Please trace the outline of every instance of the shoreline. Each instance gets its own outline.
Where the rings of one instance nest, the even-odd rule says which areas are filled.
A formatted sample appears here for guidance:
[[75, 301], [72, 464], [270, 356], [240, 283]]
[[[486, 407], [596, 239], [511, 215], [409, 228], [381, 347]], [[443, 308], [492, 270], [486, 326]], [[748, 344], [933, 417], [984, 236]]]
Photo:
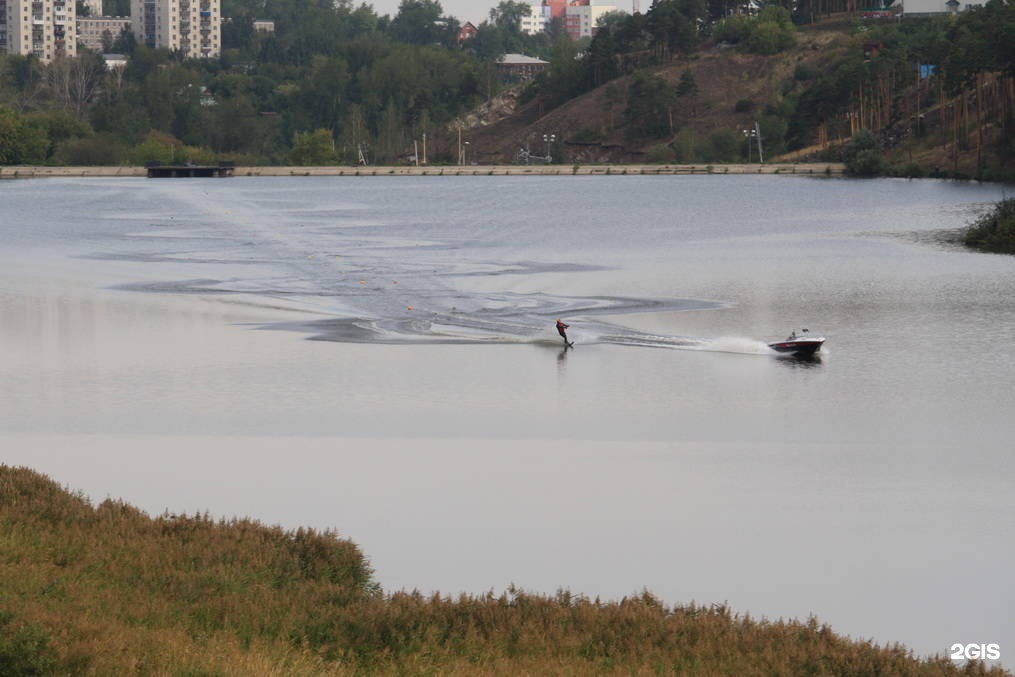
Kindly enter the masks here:
[[[297, 176], [521, 176], [545, 175], [556, 176], [579, 175], [676, 175], [709, 174], [715, 175], [778, 174], [821, 176], [842, 176], [846, 167], [841, 163], [754, 163], [748, 164], [583, 165], [487, 165], [418, 167], [406, 166], [372, 166], [360, 167], [338, 166], [236, 166], [233, 176], [262, 176], [266, 177]], [[0, 168], [0, 178], [91, 177], [147, 177], [147, 169], [142, 166], [61, 166], [7, 166]]]

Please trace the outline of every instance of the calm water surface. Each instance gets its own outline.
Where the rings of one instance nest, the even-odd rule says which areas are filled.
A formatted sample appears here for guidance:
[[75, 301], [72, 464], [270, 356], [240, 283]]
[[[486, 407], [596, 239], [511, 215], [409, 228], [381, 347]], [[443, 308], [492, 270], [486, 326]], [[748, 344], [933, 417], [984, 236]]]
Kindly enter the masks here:
[[[816, 615], [839, 631], [881, 642], [902, 641], [921, 654], [946, 653], [952, 643], [1000, 643], [1004, 663], [1015, 653], [1013, 412], [1015, 408], [1015, 258], [966, 252], [941, 242], [940, 231], [961, 227], [1002, 195], [1001, 187], [926, 181], [865, 181], [698, 176], [694, 177], [473, 177], [7, 181], [0, 190], [0, 462], [30, 465], [98, 500], [113, 495], [147, 510], [253, 516], [270, 523], [333, 527], [363, 546], [385, 588], [481, 592], [514, 584], [533, 591], [571, 590], [612, 599], [648, 588], [670, 603], [727, 601], [739, 611], [772, 618]], [[764, 344], [804, 325], [829, 337], [821, 362], [777, 358]], [[564, 353], [552, 327], [556, 316], [569, 321], [576, 348]]]

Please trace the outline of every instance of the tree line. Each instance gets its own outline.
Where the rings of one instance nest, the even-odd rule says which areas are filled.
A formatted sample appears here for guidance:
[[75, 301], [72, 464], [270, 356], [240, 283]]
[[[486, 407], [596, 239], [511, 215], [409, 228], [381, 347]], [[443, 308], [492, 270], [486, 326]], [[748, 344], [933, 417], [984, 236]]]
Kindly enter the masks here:
[[[1015, 49], [1015, 4], [1010, 0], [994, 0], [957, 15], [923, 19], [867, 20], [857, 11], [835, 18], [847, 38], [845, 48], [830, 52], [821, 70], [801, 63], [781, 91], [773, 92], [764, 107], [754, 112], [768, 147], [776, 152], [803, 148], [837, 139], [847, 139], [864, 128], [878, 133], [913, 117], [913, 134], [926, 134], [925, 112], [952, 97], [957, 102], [934, 119], [946, 118], [955, 138], [954, 153], [968, 151], [971, 142], [977, 153], [985, 152], [992, 139], [964, 140], [966, 130], [993, 124], [1000, 130], [995, 149], [1005, 161], [1015, 157], [1012, 87], [1012, 54]], [[584, 54], [563, 43], [551, 57], [551, 67], [535, 80], [522, 99], [540, 101], [545, 111], [605, 84], [608, 101], [624, 103], [625, 137], [633, 140], [670, 139], [667, 149], [659, 146], [659, 161], [734, 161], [743, 159], [747, 145], [732, 136], [699, 146], [698, 152], [681, 152], [679, 133], [672, 122], [672, 110], [688, 92], [689, 70], [675, 86], [653, 74], [678, 60], [689, 64], [701, 49], [723, 43], [745, 52], [769, 56], [795, 46], [799, 26], [832, 13], [856, 10], [856, 2], [774, 0], [751, 12], [737, 0], [656, 0], [645, 14], [606, 16]], [[753, 101], [737, 101], [738, 113], [752, 110]], [[613, 81], [625, 76], [623, 91]]]
[[[974, 150], [981, 155], [975, 165], [985, 164], [983, 134], [990, 130], [993, 139], [990, 150], [1003, 165], [1015, 158], [1015, 89], [1012, 78], [1015, 73], [1015, 4], [1010, 0], [991, 0], [983, 6], [971, 8], [958, 16], [873, 24], [856, 31], [857, 48], [821, 73], [809, 73], [812, 83], [793, 104], [788, 133], [795, 147], [818, 143], [832, 134], [847, 138], [863, 128], [888, 136], [882, 142], [889, 145], [902, 141], [897, 130], [899, 123], [910, 121], [903, 133], [920, 138], [935, 137], [939, 145], [950, 141], [953, 154]], [[858, 49], [861, 42], [868, 50]]]
[[[396, 163], [409, 161], [414, 142], [427, 135], [430, 162], [456, 162], [453, 122], [503, 86], [494, 64], [501, 53], [516, 51], [541, 56], [551, 64], [523, 93], [522, 102], [538, 98], [544, 111], [605, 84], [610, 105], [624, 104], [622, 120], [629, 136], [653, 139], [675, 134], [670, 110], [683, 97], [694, 98], [696, 86], [689, 72], [676, 87], [654, 78], [654, 69], [720, 41], [759, 55], [777, 52], [795, 44], [797, 24], [842, 7], [831, 0], [774, 1], [749, 14], [743, 0], [655, 0], [644, 14], [607, 13], [593, 39], [573, 42], [556, 19], [541, 34], [527, 35], [520, 30], [528, 4], [501, 0], [467, 43], [458, 43], [459, 19], [445, 14], [438, 0], [403, 0], [395, 16], [378, 16], [369, 5], [342, 0], [223, 0], [223, 53], [219, 60], [192, 60], [134, 43], [129, 34], [109, 37], [110, 46], [129, 54], [127, 69], [107, 71], [100, 57], [84, 49], [79, 57], [43, 64], [32, 56], [0, 55], [0, 163], [105, 164], [224, 159], [244, 164]], [[913, 133], [924, 133], [923, 113], [950, 97], [956, 100], [937, 120], [951, 127], [953, 153], [969, 150], [968, 129], [994, 124], [999, 134], [975, 140], [977, 154], [989, 146], [1006, 157], [1015, 157], [1011, 86], [1015, 1], [991, 0], [956, 17], [867, 23], [853, 15], [849, 29], [852, 45], [819, 71], [799, 65], [792, 85], [757, 112], [767, 147], [790, 150], [850, 136], [863, 127], [877, 132], [911, 116], [917, 120]], [[738, 159], [737, 140], [723, 139], [714, 160]], [[274, 33], [254, 32], [254, 18], [275, 21]], [[106, 12], [119, 11], [123, 0], [106, 0]], [[625, 75], [633, 76], [621, 90], [612, 82]], [[876, 47], [869, 55], [861, 45]]]
[[[80, 56], [43, 64], [35, 56], [0, 55], [0, 163], [106, 164], [225, 159], [247, 164], [394, 162], [405, 161], [413, 141], [429, 133], [432, 161], [454, 161], [451, 143], [439, 143], [456, 118], [501, 88], [494, 62], [505, 50], [547, 54], [552, 40], [567, 36], [558, 24], [549, 35], [527, 36], [520, 31], [520, 16], [529, 6], [506, 0], [493, 9], [473, 40], [459, 45], [460, 20], [446, 14], [437, 0], [403, 0], [395, 16], [378, 16], [368, 4], [353, 5], [352, 0], [223, 0], [222, 57], [216, 60], [192, 60], [166, 50], [138, 45], [131, 35], [105, 36], [105, 47], [129, 56], [125, 70], [107, 71], [101, 56], [83, 49]], [[275, 32], [255, 32], [253, 19], [274, 20]], [[106, 0], [105, 12], [123, 13], [121, 0]]]

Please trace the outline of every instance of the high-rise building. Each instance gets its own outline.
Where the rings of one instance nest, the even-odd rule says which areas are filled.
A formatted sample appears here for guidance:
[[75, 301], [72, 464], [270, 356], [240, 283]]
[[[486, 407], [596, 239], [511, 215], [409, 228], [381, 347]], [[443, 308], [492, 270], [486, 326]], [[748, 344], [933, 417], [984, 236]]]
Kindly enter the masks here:
[[549, 18], [552, 19], [557, 18], [564, 19], [566, 12], [566, 8], [568, 4], [568, 0], [543, 0], [543, 6], [549, 9]]
[[574, 40], [595, 35], [598, 19], [605, 14], [618, 11], [612, 0], [571, 0], [566, 8], [565, 23], [565, 29]]
[[131, 5], [132, 30], [137, 41], [152, 48], [166, 48], [177, 51], [190, 58], [217, 58], [221, 52], [221, 25], [220, 0], [132, 0]]
[[519, 28], [525, 34], [533, 35], [544, 32], [545, 28], [550, 16], [551, 9], [541, 2], [534, 2], [529, 5], [530, 10], [529, 14], [522, 15]]
[[76, 56], [75, 0], [0, 0], [0, 53], [35, 55], [45, 63], [61, 56]]

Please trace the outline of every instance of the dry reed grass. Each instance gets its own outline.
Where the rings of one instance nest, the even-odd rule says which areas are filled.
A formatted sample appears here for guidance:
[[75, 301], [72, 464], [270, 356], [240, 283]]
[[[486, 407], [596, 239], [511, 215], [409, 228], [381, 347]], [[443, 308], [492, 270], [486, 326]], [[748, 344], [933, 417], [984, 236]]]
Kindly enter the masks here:
[[1009, 675], [977, 663], [960, 669], [942, 657], [920, 661], [901, 645], [884, 647], [841, 637], [817, 621], [759, 621], [721, 606], [667, 606], [647, 592], [607, 603], [562, 591], [553, 596], [534, 595], [512, 588], [501, 594], [449, 596], [402, 592], [384, 595], [371, 580], [371, 570], [357, 546], [333, 533], [303, 529], [288, 531], [240, 519], [214, 521], [208, 515], [151, 517], [121, 502], [107, 500], [96, 506], [32, 470], [0, 465], [0, 615], [0, 670], [1, 674], [188, 675], [616, 675], [849, 675], [864, 676]]

